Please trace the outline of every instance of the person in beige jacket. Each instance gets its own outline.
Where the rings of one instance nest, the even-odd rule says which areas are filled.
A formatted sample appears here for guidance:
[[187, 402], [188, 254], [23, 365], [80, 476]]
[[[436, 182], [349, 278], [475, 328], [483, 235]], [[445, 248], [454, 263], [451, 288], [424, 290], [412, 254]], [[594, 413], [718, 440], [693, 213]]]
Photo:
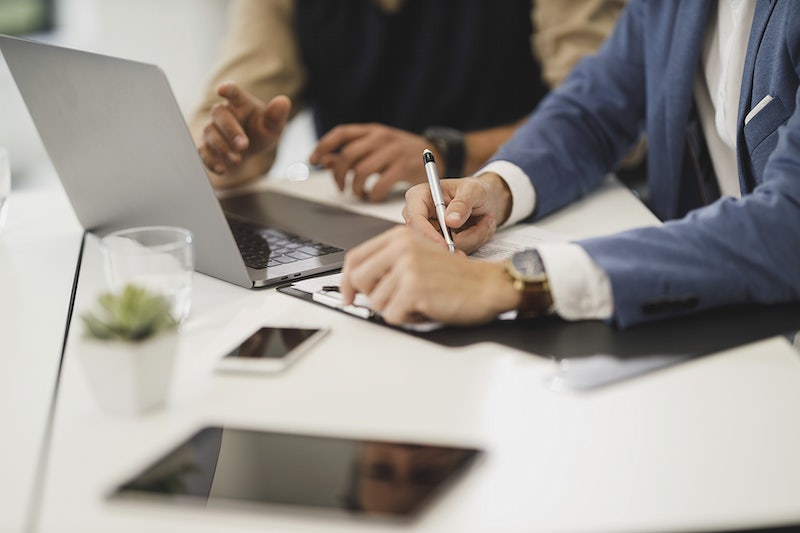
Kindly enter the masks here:
[[[303, 107], [311, 106], [319, 142], [310, 156], [310, 163], [330, 169], [341, 191], [350, 186], [354, 193], [374, 202], [384, 199], [397, 183], [415, 184], [425, 180], [421, 157], [424, 148], [432, 149], [443, 176], [466, 176], [480, 167], [552, 88], [562, 81], [582, 56], [594, 53], [611, 30], [625, 2], [621, 0], [383, 0], [236, 0], [231, 5], [228, 31], [221, 57], [189, 126], [214, 187], [225, 188], [251, 181], [267, 173], [274, 160], [277, 145], [286, 123]], [[368, 176], [380, 175], [372, 187], [367, 187]]]

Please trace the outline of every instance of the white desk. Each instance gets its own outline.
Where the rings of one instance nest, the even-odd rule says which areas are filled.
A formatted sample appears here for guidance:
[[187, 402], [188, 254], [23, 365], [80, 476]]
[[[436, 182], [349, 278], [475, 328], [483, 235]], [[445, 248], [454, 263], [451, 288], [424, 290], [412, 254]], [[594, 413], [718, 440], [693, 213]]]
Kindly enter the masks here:
[[[453, 350], [269, 290], [251, 291], [196, 274], [192, 313], [181, 333], [181, 346], [168, 408], [151, 415], [130, 419], [102, 415], [87, 389], [77, 355], [79, 326], [74, 321], [64, 361], [37, 527], [42, 532], [251, 531], [594, 531], [694, 530], [800, 521], [800, 427], [795, 407], [800, 404], [800, 359], [785, 340], [776, 338], [710, 356], [590, 393], [556, 392], [549, 385], [553, 362], [489, 343]], [[487, 455], [417, 522], [405, 527], [275, 512], [247, 512], [111, 503], [104, 499], [106, 492], [198, 427], [208, 422], [259, 428], [338, 435], [475, 445], [485, 449]], [[282, 325], [328, 325], [333, 332], [285, 374], [262, 378], [218, 375], [211, 371], [216, 359], [246, 334], [263, 323]], [[550, 218], [542, 226], [579, 235], [602, 233], [653, 219], [623, 188], [609, 182], [587, 200]], [[78, 314], [102, 286], [96, 239], [88, 238], [75, 308]], [[312, 196], [330, 185], [326, 181], [279, 185]]]
[[22, 530], [29, 509], [59, 366], [75, 270], [77, 264], [83, 231], [78, 224], [51, 168], [44, 167], [41, 171], [43, 181], [36, 188], [13, 190], [9, 200], [9, 214], [5, 228], [0, 231], [0, 416], [3, 422], [0, 468], [4, 479], [0, 486], [0, 531], [13, 532]]

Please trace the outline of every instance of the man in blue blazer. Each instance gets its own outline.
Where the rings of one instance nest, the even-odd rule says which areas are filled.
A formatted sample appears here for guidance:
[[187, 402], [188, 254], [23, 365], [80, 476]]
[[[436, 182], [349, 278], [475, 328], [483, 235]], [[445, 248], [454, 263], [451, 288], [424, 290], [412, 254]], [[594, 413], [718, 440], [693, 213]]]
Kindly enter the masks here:
[[789, 0], [695, 0], [631, 0], [613, 32], [598, 54], [581, 62], [558, 91], [553, 92], [482, 170], [472, 177], [441, 182], [448, 202], [446, 223], [454, 229], [457, 247], [469, 252], [490, 238], [497, 225], [541, 218], [592, 190], [645, 132], [648, 140], [648, 175], [652, 208], [665, 224], [567, 244], [543, 245], [537, 251], [518, 254], [505, 265], [489, 265], [445, 253], [441, 234], [429, 221], [435, 217], [427, 185], [410, 189], [404, 213], [408, 226], [371, 240], [349, 253], [343, 273], [343, 294], [349, 302], [356, 292], [366, 293], [389, 322], [410, 322], [421, 316], [452, 323], [479, 323], [513, 308], [530, 317], [553, 311], [568, 319], [604, 318], [623, 326], [738, 302], [773, 303], [800, 300], [800, 83], [800, 2]]

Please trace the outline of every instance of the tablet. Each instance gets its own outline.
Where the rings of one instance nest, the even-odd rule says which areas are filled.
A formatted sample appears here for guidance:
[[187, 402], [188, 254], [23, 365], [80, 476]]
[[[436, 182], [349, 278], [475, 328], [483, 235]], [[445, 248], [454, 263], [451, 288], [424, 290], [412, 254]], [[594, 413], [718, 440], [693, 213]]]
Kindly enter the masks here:
[[481, 454], [479, 449], [414, 443], [352, 439], [210, 426], [201, 429], [133, 477], [116, 488], [110, 496], [114, 499], [148, 499], [176, 504], [197, 503], [203, 506], [241, 504], [251, 504], [268, 509], [316, 509], [356, 515], [405, 520], [416, 516]]

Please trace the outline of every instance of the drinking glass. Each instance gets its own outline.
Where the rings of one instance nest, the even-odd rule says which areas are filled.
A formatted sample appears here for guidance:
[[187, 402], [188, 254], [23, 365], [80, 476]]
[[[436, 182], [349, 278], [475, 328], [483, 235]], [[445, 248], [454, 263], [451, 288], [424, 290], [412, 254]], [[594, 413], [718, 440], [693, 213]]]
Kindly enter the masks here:
[[165, 226], [151, 226], [125, 229], [108, 234], [100, 240], [105, 262], [107, 282], [112, 292], [121, 291], [127, 284], [133, 284], [162, 295], [170, 302], [172, 316], [180, 323], [188, 316], [191, 304], [191, 293], [192, 277], [194, 266], [193, 237], [190, 231], [182, 228]]

